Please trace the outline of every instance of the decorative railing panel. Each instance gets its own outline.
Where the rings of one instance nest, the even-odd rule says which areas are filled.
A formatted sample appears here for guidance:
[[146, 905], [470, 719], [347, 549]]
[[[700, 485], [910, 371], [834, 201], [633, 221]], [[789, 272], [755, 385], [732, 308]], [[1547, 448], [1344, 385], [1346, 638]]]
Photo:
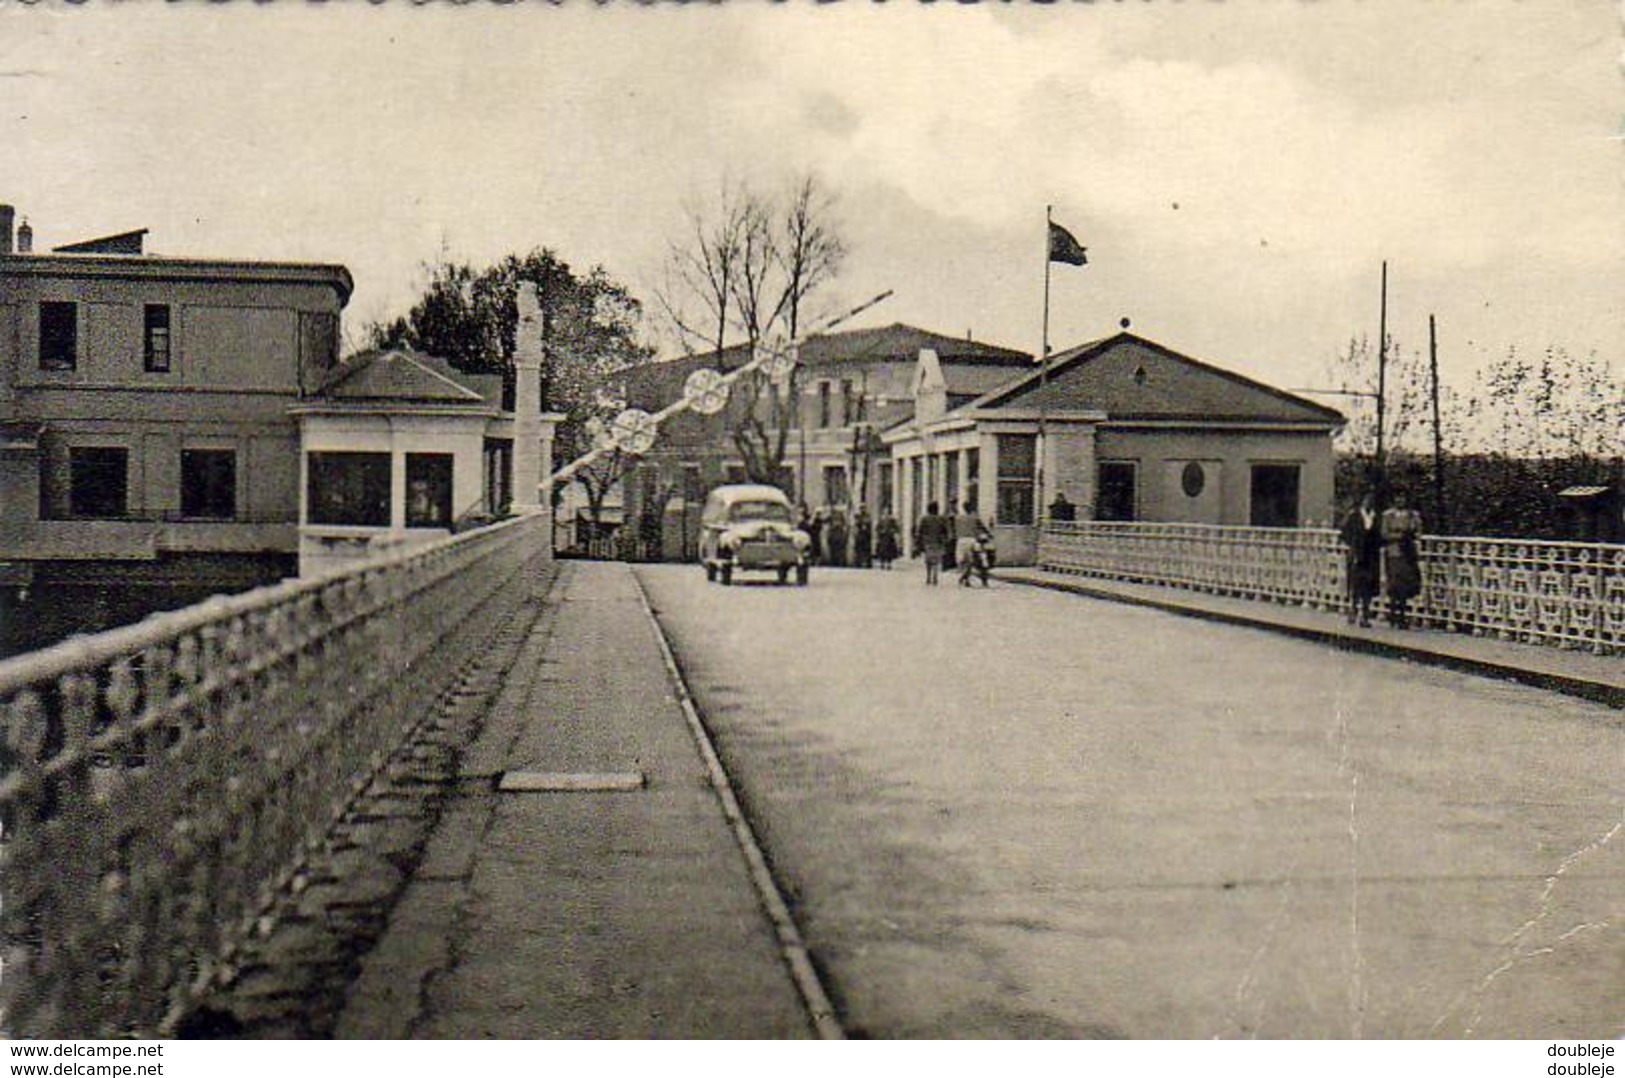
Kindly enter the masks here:
[[213, 978], [287, 876], [479, 646], [500, 616], [523, 600], [548, 556], [545, 517], [515, 519], [308, 581], [294, 581], [202, 604], [0, 663], [0, 893], [4, 967], [0, 974], [0, 1031], [12, 1035], [101, 1036], [162, 1031]]
[[[1616, 545], [1426, 536], [1419, 544], [1425, 591], [1410, 607], [1411, 621], [1424, 626], [1611, 654], [1625, 652], [1625, 546]], [[1334, 530], [1106, 522], [1051, 523], [1042, 528], [1037, 561], [1046, 570], [1194, 589], [1222, 595], [1341, 611], [1348, 609], [1343, 549]]]

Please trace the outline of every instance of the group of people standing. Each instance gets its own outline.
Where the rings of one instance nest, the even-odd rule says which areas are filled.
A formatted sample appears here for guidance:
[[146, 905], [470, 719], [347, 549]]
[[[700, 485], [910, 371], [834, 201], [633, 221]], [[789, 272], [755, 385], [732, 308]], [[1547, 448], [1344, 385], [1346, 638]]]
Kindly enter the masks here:
[[[821, 566], [889, 569], [901, 555], [900, 526], [889, 508], [883, 508], [877, 521], [862, 506], [851, 513], [829, 506], [812, 512], [802, 504], [796, 526], [811, 538], [814, 561]], [[993, 562], [992, 532], [975, 513], [973, 503], [967, 502], [958, 516], [942, 515], [939, 504], [933, 501], [915, 527], [913, 549], [924, 558], [928, 584], [939, 584], [941, 569], [959, 567], [961, 585], [969, 586], [974, 578], [987, 587]]]
[[941, 568], [958, 566], [960, 586], [969, 587], [974, 577], [985, 587], [990, 586], [990, 573], [993, 563], [992, 530], [976, 515], [974, 502], [966, 501], [961, 512], [951, 517], [941, 514], [939, 503], [931, 502], [916, 526], [914, 547], [923, 557], [926, 570], [926, 583], [933, 586], [939, 584]]
[[1395, 496], [1392, 506], [1379, 512], [1375, 495], [1369, 491], [1344, 520], [1339, 535], [1345, 550], [1349, 599], [1348, 621], [1369, 627], [1373, 606], [1379, 594], [1386, 594], [1389, 624], [1398, 629], [1408, 628], [1408, 604], [1421, 593], [1422, 587], [1418, 542], [1422, 525], [1420, 513], [1407, 507], [1403, 496]]
[[845, 510], [831, 507], [810, 511], [806, 505], [801, 505], [797, 527], [809, 535], [816, 564], [824, 566], [889, 569], [901, 553], [899, 524], [888, 508], [883, 508], [878, 521], [872, 519], [866, 507], [861, 506], [849, 516]]

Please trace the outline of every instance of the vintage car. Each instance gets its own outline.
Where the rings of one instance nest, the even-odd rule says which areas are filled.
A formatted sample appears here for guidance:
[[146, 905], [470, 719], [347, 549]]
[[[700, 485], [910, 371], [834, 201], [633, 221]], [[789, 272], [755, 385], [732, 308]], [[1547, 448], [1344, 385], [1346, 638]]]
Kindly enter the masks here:
[[765, 485], [744, 484], [719, 486], [710, 492], [702, 514], [699, 556], [708, 580], [731, 584], [736, 571], [775, 571], [780, 583], [785, 583], [793, 571], [798, 586], [808, 583], [811, 537], [794, 526], [790, 500], [779, 488]]

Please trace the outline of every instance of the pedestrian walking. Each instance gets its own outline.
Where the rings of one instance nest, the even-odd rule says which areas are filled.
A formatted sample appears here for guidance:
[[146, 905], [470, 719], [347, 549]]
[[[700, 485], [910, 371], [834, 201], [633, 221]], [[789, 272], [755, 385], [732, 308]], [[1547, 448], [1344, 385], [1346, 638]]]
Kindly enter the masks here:
[[814, 512], [806, 528], [810, 539], [810, 548], [813, 559], [819, 565], [828, 564], [824, 555], [824, 531], [825, 527], [824, 510], [820, 509]]
[[860, 506], [854, 518], [852, 539], [853, 563], [856, 568], [871, 568], [873, 563], [873, 525], [866, 507]]
[[876, 544], [875, 557], [883, 569], [890, 570], [895, 559], [900, 556], [900, 532], [899, 525], [888, 506], [881, 510], [881, 516], [876, 527]]
[[1371, 625], [1372, 606], [1380, 590], [1382, 553], [1384, 544], [1381, 528], [1381, 520], [1376, 510], [1374, 495], [1367, 491], [1362, 497], [1359, 505], [1345, 517], [1338, 535], [1345, 550], [1346, 578], [1349, 606], [1347, 614], [1349, 624]]
[[[954, 534], [954, 559], [959, 571], [959, 585], [968, 587], [973, 574], [977, 572], [977, 547], [979, 537], [985, 529], [980, 519], [976, 516], [974, 503], [967, 500], [953, 520]], [[987, 581], [984, 573], [983, 580], [985, 586]]]
[[1386, 585], [1390, 624], [1397, 629], [1406, 629], [1408, 625], [1408, 605], [1423, 589], [1419, 555], [1419, 539], [1422, 525], [1419, 512], [1408, 508], [1404, 495], [1395, 495], [1394, 506], [1384, 511], [1381, 522], [1381, 535], [1383, 542], [1382, 567]]
[[849, 531], [844, 510], [837, 508], [832, 510], [826, 533], [828, 564], [837, 567], [844, 567], [847, 563]]
[[968, 587], [972, 576], [979, 580], [984, 588], [990, 587], [990, 573], [994, 565], [995, 553], [992, 531], [984, 522], [979, 521], [974, 543], [968, 555], [968, 565], [961, 573], [961, 584]]
[[939, 505], [934, 501], [928, 504], [926, 513], [919, 521], [916, 538], [916, 551], [924, 556], [926, 571], [926, 584], [933, 586], [938, 585], [945, 553], [949, 550], [953, 540], [953, 521], [939, 513]]

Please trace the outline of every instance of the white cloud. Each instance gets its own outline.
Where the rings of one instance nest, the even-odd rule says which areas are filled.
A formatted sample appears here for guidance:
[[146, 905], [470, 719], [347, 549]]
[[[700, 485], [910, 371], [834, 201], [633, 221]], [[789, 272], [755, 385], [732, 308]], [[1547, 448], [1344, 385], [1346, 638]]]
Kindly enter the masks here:
[[774, 179], [811, 167], [842, 192], [853, 245], [848, 290], [900, 289], [877, 314], [1035, 347], [1043, 205], [1081, 234], [1096, 261], [1057, 281], [1056, 340], [1065, 344], [1133, 314], [1139, 327], [1222, 362], [1290, 365], [1337, 345], [1369, 316], [1378, 260], [1393, 259], [1403, 317], [1438, 309], [1463, 338], [1500, 343], [1540, 334], [1579, 349], [1625, 347], [1617, 301], [1621, 215], [1617, 30], [1611, 9], [1589, 0], [1533, 0], [1469, 19], [1439, 7], [1370, 0], [1359, 5], [1068, 6], [1011, 10], [956, 5], [641, 9], [166, 9], [164, 18], [107, 6], [60, 19], [8, 8], [0, 41], [0, 70], [40, 70], [41, 77], [7, 80], [0, 139], [11, 150], [2, 198], [19, 204], [47, 242], [147, 224], [164, 251], [345, 260], [358, 278], [352, 321], [382, 316], [408, 302], [419, 263], [441, 255], [482, 260], [537, 243], [646, 284], [680, 218], [682, 198], [711, 192], [723, 174]]

